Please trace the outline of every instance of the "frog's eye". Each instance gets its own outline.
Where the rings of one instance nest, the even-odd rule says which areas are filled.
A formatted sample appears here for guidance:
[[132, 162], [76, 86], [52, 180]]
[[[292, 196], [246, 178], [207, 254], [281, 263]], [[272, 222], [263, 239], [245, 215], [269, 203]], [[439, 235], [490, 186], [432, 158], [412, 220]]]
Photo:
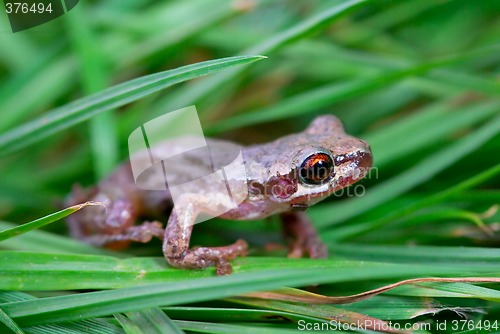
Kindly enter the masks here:
[[299, 173], [300, 179], [303, 183], [308, 184], [315, 185], [320, 184], [328, 180], [333, 175], [334, 169], [334, 165], [332, 157], [329, 154], [321, 152], [322, 153], [315, 153], [307, 157], [302, 163], [299, 169]]

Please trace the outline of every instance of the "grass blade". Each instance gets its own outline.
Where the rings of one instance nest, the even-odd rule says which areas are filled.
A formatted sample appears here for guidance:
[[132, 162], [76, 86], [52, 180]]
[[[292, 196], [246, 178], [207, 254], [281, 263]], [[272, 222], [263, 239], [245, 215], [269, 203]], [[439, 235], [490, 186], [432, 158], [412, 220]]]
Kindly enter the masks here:
[[[170, 283], [183, 282], [187, 284], [186, 280], [214, 278], [214, 268], [198, 271], [180, 270], [168, 266], [164, 258], [132, 258], [120, 259], [108, 256], [1, 251], [0, 256], [2, 266], [0, 270], [0, 290], [19, 290], [36, 291], [86, 289], [109, 289], [130, 287], [158, 283]], [[391, 261], [399, 264], [401, 258], [407, 259], [405, 254], [411, 250], [401, 249], [400, 257], [392, 256], [385, 259], [377, 257], [371, 262], [361, 264], [356, 261], [335, 259], [322, 260], [271, 258], [244, 258], [236, 260], [234, 270], [240, 274], [259, 274], [263, 276], [269, 274], [271, 280], [277, 267], [284, 271], [296, 272], [310, 283], [323, 279], [329, 282], [342, 281], [349, 278], [354, 279], [358, 276], [366, 278], [373, 278], [379, 275], [391, 277], [400, 277], [406, 270], [413, 275], [449, 275], [452, 270], [458, 270], [462, 275], [473, 276], [480, 276], [484, 273], [490, 274], [498, 263], [491, 251], [482, 253], [478, 249], [468, 248], [469, 256], [457, 258], [468, 266], [467, 267], [451, 258], [447, 263], [444, 258], [435, 259], [439, 266], [432, 266], [431, 262], [426, 262], [427, 248], [412, 249], [421, 256], [424, 265], [421, 269], [411, 257], [407, 260], [413, 263], [407, 270], [397, 265], [382, 263]], [[306, 271], [328, 271], [330, 276], [322, 278], [313, 274], [307, 278]], [[364, 247], [357, 252], [353, 252], [352, 256], [365, 256]], [[384, 249], [375, 248], [373, 257], [380, 253], [384, 253]], [[344, 245], [336, 251], [344, 257]], [[482, 262], [475, 264], [470, 260], [473, 256]], [[423, 272], [418, 272], [419, 267]], [[443, 248], [442, 253], [447, 251]]]
[[26, 233], [30, 231], [52, 223], [61, 219], [73, 213], [78, 211], [84, 207], [98, 205], [103, 206], [103, 204], [98, 202], [86, 202], [86, 203], [75, 205], [49, 215], [38, 219], [31, 222], [8, 229], [0, 232], [0, 241], [2, 241]]
[[142, 311], [126, 313], [126, 317], [121, 315], [115, 315], [115, 316], [125, 330], [127, 334], [137, 333], [138, 334], [183, 334], [184, 332], [158, 307], [153, 307]]
[[[124, 253], [116, 252], [102, 248], [91, 246], [75, 239], [41, 230], [33, 230], [29, 233], [19, 235], [15, 238], [3, 240], [0, 244], [0, 249], [9, 250], [18, 250], [36, 252], [59, 253], [87, 254], [92, 255], [108, 255], [118, 257], [126, 257]], [[0, 229], [11, 229], [20, 226], [9, 222], [0, 221]]]
[[[17, 334], [25, 334], [17, 324], [0, 308], [0, 322], [2, 323], [9, 329], [13, 332]], [[1, 325], [0, 327], [1, 329]]]
[[0, 156], [19, 150], [44, 138], [83, 121], [109, 109], [119, 107], [155, 92], [181, 82], [202, 76], [234, 66], [246, 64], [263, 59], [263, 56], [238, 56], [208, 61], [185, 66], [179, 68], [137, 78], [121, 84], [114, 86], [103, 91], [81, 99], [46, 113], [43, 117], [25, 124], [0, 136]]
[[248, 298], [244, 298], [230, 299], [230, 300], [241, 304], [275, 310], [305, 315], [333, 322], [345, 323], [353, 326], [354, 327], [359, 324], [367, 324], [365, 330], [375, 330], [378, 328], [387, 328], [390, 326], [386, 322], [366, 315], [331, 306], [332, 305], [315, 305], [313, 306], [305, 304], [284, 302], [270, 299], [271, 300]]

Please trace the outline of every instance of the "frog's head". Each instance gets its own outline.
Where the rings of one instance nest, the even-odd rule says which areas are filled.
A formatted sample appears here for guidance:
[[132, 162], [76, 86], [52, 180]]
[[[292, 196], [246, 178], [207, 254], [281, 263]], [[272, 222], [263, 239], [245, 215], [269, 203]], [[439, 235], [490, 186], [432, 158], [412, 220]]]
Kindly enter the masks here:
[[316, 118], [303, 132], [290, 136], [285, 139], [293, 143], [293, 147], [290, 151], [290, 155], [286, 159], [288, 160], [290, 173], [286, 175], [279, 173], [273, 183], [287, 186], [280, 189], [288, 189], [281, 192], [274, 192], [274, 196], [277, 201], [289, 203], [294, 207], [298, 209], [304, 208], [317, 202], [338, 190], [348, 186], [360, 180], [366, 176], [372, 165], [372, 153], [367, 142], [346, 134], [341, 123], [334, 115], [324, 115]]

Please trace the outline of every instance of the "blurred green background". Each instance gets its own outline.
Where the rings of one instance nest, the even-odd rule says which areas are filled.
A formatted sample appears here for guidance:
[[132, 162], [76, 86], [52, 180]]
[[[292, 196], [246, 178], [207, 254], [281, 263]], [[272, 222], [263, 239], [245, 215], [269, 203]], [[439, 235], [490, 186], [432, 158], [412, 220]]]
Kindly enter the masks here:
[[[318, 114], [335, 113], [344, 123], [348, 133], [367, 140], [372, 146], [376, 170], [361, 183], [363, 196], [350, 196], [353, 191], [335, 195], [310, 210], [310, 216], [331, 250], [332, 258], [315, 268], [314, 261], [288, 264], [296, 271], [336, 267], [348, 276], [343, 280], [321, 280], [320, 292], [331, 295], [344, 295], [364, 291], [401, 278], [425, 276], [497, 276], [500, 272], [499, 176], [500, 116], [500, 2], [459, 0], [355, 1], [230, 0], [148, 1], [108, 0], [84, 1], [64, 16], [40, 27], [12, 34], [5, 13], [0, 14], [0, 208], [1, 230], [58, 211], [74, 183], [92, 186], [127, 157], [127, 137], [137, 126], [164, 113], [195, 104], [206, 134], [247, 144], [264, 142], [301, 129]], [[349, 306], [345, 309], [385, 320], [430, 322], [458, 317], [450, 309], [464, 310], [473, 320], [500, 319], [498, 284], [485, 288], [463, 283], [416, 286]], [[2, 290], [37, 290], [30, 267], [15, 267], [30, 257], [20, 251], [111, 255], [68, 239], [63, 221], [43, 227], [51, 237], [38, 230], [0, 243], [7, 270]], [[236, 224], [215, 220], [196, 227], [193, 244], [225, 244], [243, 236], [253, 245], [252, 256], [234, 270], [242, 273], [271, 270], [284, 260], [285, 248], [269, 254], [264, 245], [281, 242], [277, 225], [264, 221]], [[258, 62], [227, 67], [202, 78], [184, 80], [166, 89], [155, 88], [128, 104], [122, 97], [118, 106], [97, 112], [97, 94], [109, 97], [108, 87], [143, 76], [196, 63], [239, 55], [263, 55], [269, 57]], [[187, 320], [210, 321], [221, 325], [208, 332], [229, 332], [258, 325], [270, 332], [297, 328], [289, 322], [253, 319], [247, 311], [216, 311], [227, 302], [208, 303], [212, 313], [198, 310]], [[76, 257], [61, 263], [60, 281], [47, 274], [55, 270], [51, 265], [40, 269], [46, 278], [39, 290], [103, 289], [134, 285], [88, 279], [82, 287], [64, 283], [81, 278], [65, 271], [85, 259]], [[252, 306], [259, 309], [272, 309], [324, 320], [334, 313], [333, 308], [312, 313], [275, 304]], [[168, 270], [150, 282], [212, 276], [212, 272], [190, 273]], [[135, 246], [128, 254], [161, 257], [160, 242]], [[362, 269], [364, 261], [397, 264], [389, 269], [378, 265], [357, 275], [355, 284], [348, 277], [350, 265]], [[118, 319], [124, 328], [151, 318], [152, 314], [136, 313]], [[194, 324], [162, 318], [167, 326], [199, 332]], [[234, 313], [242, 328], [226, 327], [220, 315]], [[304, 286], [306, 282], [277, 281], [275, 286]], [[106, 318], [107, 330], [121, 330], [113, 318]], [[119, 302], [108, 315], [131, 310]], [[198, 302], [227, 296], [200, 297], [179, 302]], [[43, 323], [24, 319], [18, 315], [21, 326]], [[88, 96], [86, 108], [71, 103]], [[173, 308], [166, 313], [175, 319], [186, 319], [178, 314]], [[138, 305], [153, 306], [152, 302], [140, 297]], [[405, 273], [408, 264], [425, 266]], [[140, 90], [138, 82], [130, 82], [130, 91]], [[43, 319], [45, 315], [35, 312], [32, 319]], [[433, 271], [427, 264], [450, 271]], [[161, 311], [153, 316], [166, 317]], [[206, 73], [201, 69], [193, 77]]]

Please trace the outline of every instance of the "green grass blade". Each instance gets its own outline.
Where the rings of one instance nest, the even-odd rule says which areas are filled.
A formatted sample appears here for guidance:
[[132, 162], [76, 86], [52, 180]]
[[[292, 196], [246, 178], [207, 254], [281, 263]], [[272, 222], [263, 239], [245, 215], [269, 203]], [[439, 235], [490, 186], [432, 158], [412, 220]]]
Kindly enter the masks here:
[[[1, 251], [0, 290], [17, 290], [36, 291], [86, 289], [111, 289], [158, 283], [178, 283], [188, 280], [205, 278], [208, 285], [214, 277], [214, 268], [201, 271], [180, 270], [168, 266], [164, 258], [134, 258], [120, 259], [108, 256]], [[402, 248], [400, 256], [392, 256], [385, 260], [378, 257], [372, 262], [361, 264], [356, 261], [334, 259], [320, 260], [272, 258], [243, 258], [235, 261], [234, 271], [246, 277], [242, 274], [261, 274], [265, 282], [264, 276], [269, 275], [270, 281], [284, 279], [283, 286], [291, 282], [296, 285], [306, 279], [310, 285], [317, 280], [331, 282], [342, 281], [358, 277], [373, 278], [378, 276], [397, 277], [408, 274], [415, 275], [444, 275], [458, 272], [462, 275], [472, 276], [493, 273], [498, 261], [488, 249], [482, 254], [479, 249], [469, 248], [470, 254], [457, 258], [469, 265], [468, 267], [454, 261], [457, 257], [451, 257], [449, 263], [438, 257], [439, 266], [432, 266], [431, 262], [426, 261], [428, 247], [416, 250], [421, 252], [423, 267], [412, 261], [413, 265], [406, 268], [383, 263], [393, 261], [397, 263], [406, 251]], [[292, 276], [290, 282], [274, 268], [282, 268], [280, 270], [299, 273], [296, 282]], [[311, 275], [307, 278], [306, 271], [329, 271], [328, 277]], [[471, 258], [481, 259], [482, 263], [472, 264]], [[383, 247], [378, 249], [374, 255], [384, 251]], [[338, 254], [345, 256], [340, 247]], [[281, 278], [275, 278], [276, 272]]]
[[353, 304], [345, 305], [345, 308], [351, 311], [364, 313], [373, 317], [394, 321], [394, 320], [413, 319], [419, 316], [423, 316], [427, 314], [435, 314], [446, 310], [458, 312], [462, 311], [471, 311], [470, 307], [462, 310], [460, 307], [444, 305], [438, 301], [428, 298], [416, 298], [412, 297], [406, 298], [390, 296], [378, 296], [371, 299], [361, 301]]
[[123, 334], [123, 330], [119, 327], [98, 319], [92, 319], [90, 320], [77, 321], [73, 322], [64, 324], [56, 324], [25, 327], [22, 329], [28, 334], [55, 334], [53, 333], [62, 334]]
[[[363, 279], [398, 278], [412, 276], [429, 276], [450, 275], [457, 276], [457, 268], [443, 265], [389, 265], [378, 263], [353, 263], [349, 266], [338, 267], [338, 263], [327, 261], [309, 261], [309, 265], [312, 262], [324, 263], [324, 266], [312, 266], [302, 269], [274, 269], [257, 272], [250, 272], [221, 277], [214, 277], [190, 280], [189, 284], [185, 281], [157, 284], [112, 290], [46, 298], [35, 300], [3, 304], [1, 309], [19, 324], [23, 326], [71, 321], [91, 318], [125, 312], [136, 311], [150, 307], [204, 301], [218, 298], [222, 298], [253, 291], [269, 290], [284, 286], [298, 286], [331, 282], [349, 281]], [[492, 268], [471, 267], [460, 273], [461, 275], [473, 273], [477, 276], [483, 276], [487, 271], [491, 277]], [[112, 273], [108, 273], [108, 277], [118, 274], [115, 267]], [[281, 266], [285, 261], [279, 259], [277, 267]]]
[[409, 285], [398, 287], [389, 293], [393, 295], [405, 296], [436, 297], [467, 298], [474, 298], [488, 300], [496, 302], [500, 302], [500, 291], [492, 289], [461, 282], [454, 283], [442, 284], [427, 282], [429, 283], [421, 283], [414, 285]]
[[153, 307], [142, 311], [126, 313], [126, 317], [119, 315], [115, 315], [115, 316], [125, 330], [127, 334], [137, 333], [138, 334], [182, 334], [184, 333], [159, 307]]
[[[25, 334], [21, 328], [0, 308], [0, 322], [2, 323], [9, 329], [13, 332], [17, 334]], [[0, 330], [1, 328], [3, 326], [0, 326]]]
[[359, 313], [350, 311], [330, 305], [315, 305], [312, 308], [311, 305], [300, 303], [292, 303], [273, 300], [268, 300], [249, 298], [238, 298], [236, 299], [229, 299], [231, 300], [246, 305], [256, 307], [269, 309], [292, 313], [300, 314], [339, 323], [346, 323], [355, 326], [358, 324], [371, 324], [364, 329], [370, 330], [374, 330], [377, 328], [383, 328], [388, 326], [387, 322]]
[[[14, 238], [3, 240], [0, 244], [0, 249], [9, 250], [18, 250], [36, 252], [59, 253], [87, 254], [92, 255], [106, 255], [118, 257], [128, 257], [123, 253], [116, 252], [102, 248], [92, 246], [71, 238], [41, 230], [33, 230], [29, 233], [19, 235]], [[9, 222], [0, 221], [0, 229], [5, 230], [14, 228], [20, 226]]]
[[283, 319], [287, 319], [291, 321], [296, 322], [301, 319], [310, 321], [318, 319], [297, 314], [286, 312], [273, 311], [260, 309], [252, 309], [221, 307], [202, 307], [180, 306], [174, 306], [172, 307], [165, 307], [161, 309], [174, 319], [179, 319], [197, 321], [218, 321], [223, 322], [236, 321], [255, 322], [270, 318], [279, 317]]
[[241, 334], [252, 334], [256, 333], [263, 334], [293, 334], [297, 333], [297, 328], [281, 328], [269, 323], [265, 326], [255, 324], [251, 325], [247, 324], [235, 324], [217, 323], [193, 321], [184, 321], [176, 320], [175, 323], [181, 328], [189, 332], [202, 333], [232, 334], [236, 333]]
[[5, 303], [13, 302], [36, 299], [37, 298], [33, 296], [26, 293], [21, 292], [17, 291], [0, 291], [0, 304]]
[[103, 206], [103, 203], [93, 202], [86, 202], [86, 203], [73, 206], [67, 208], [62, 210], [46, 216], [24, 224], [0, 232], [0, 241], [2, 241], [28, 232], [46, 225], [50, 224], [63, 218], [88, 206], [99, 205]]
[[[123, 332], [116, 326], [98, 319], [93, 319], [89, 320], [85, 320], [64, 324], [55, 324], [35, 326], [22, 328], [26, 334], [51, 334], [55, 333], [84, 334], [88, 333], [109, 334], [122, 334]], [[0, 311], [1, 309], [1, 304], [4, 303], [23, 301], [36, 300], [37, 298], [31, 295], [25, 293], [13, 291], [0, 291]]]
[[41, 118], [25, 124], [6, 133], [0, 135], [0, 156], [19, 150], [46, 137], [92, 117], [104, 111], [114, 108], [119, 107], [155, 92], [178, 83], [202, 76], [234, 66], [248, 64], [266, 58], [262, 56], [238, 56], [208, 61], [190, 65], [142, 77], [114, 86], [103, 91], [81, 99], [47, 113]]
[[465, 267], [480, 266], [484, 264], [500, 265], [500, 258], [498, 250], [489, 248], [460, 247], [461, 252], [457, 252], [457, 248], [453, 247], [435, 246], [417, 246], [413, 247], [384, 245], [380, 246], [374, 245], [350, 244], [339, 244], [336, 251], [339, 255], [349, 259], [357, 259], [369, 261], [383, 261], [397, 263], [413, 264], [418, 263], [422, 264], [429, 263], [433, 263], [437, 265], [455, 263]]

